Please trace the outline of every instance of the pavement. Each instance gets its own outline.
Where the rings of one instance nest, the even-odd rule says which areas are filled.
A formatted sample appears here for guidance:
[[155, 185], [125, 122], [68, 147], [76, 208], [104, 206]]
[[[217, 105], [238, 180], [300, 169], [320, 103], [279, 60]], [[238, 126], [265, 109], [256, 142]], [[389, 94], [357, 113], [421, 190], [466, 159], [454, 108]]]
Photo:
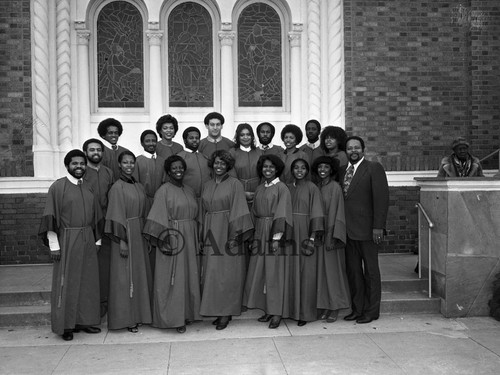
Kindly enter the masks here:
[[[500, 374], [500, 322], [488, 317], [477, 317], [448, 319], [438, 314], [399, 314], [381, 315], [380, 319], [367, 324], [359, 324], [345, 321], [340, 317], [336, 323], [314, 322], [298, 328], [296, 321], [284, 320], [278, 329], [269, 329], [267, 324], [256, 322], [261, 312], [249, 311], [234, 319], [224, 331], [216, 331], [210, 319], [187, 326], [187, 332], [181, 335], [174, 330], [163, 330], [145, 326], [139, 327], [139, 333], [130, 333], [126, 330], [108, 331], [104, 320], [99, 334], [75, 333], [73, 341], [67, 342], [51, 332], [50, 326], [0, 328], [0, 374], [232, 374], [475, 374]], [[45, 276], [33, 273], [24, 283], [46, 284]], [[381, 261], [381, 271], [393, 268], [395, 272], [401, 272], [401, 266], [391, 261], [390, 266]], [[413, 258], [404, 258], [409, 267], [415, 264]]]

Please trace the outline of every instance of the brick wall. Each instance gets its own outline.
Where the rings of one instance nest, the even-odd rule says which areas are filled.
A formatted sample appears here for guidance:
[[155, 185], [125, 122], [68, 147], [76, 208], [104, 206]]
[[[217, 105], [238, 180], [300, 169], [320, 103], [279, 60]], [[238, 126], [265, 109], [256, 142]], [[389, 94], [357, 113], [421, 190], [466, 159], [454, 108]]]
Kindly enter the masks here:
[[31, 62], [30, 21], [30, 0], [14, 1], [0, 0], [0, 134], [0, 177], [7, 176], [33, 176], [33, 157], [32, 148], [33, 142], [31, 90]]
[[42, 245], [42, 243], [37, 236], [38, 230], [46, 199], [46, 194], [10, 194], [8, 195], [0, 195], [0, 264], [19, 264], [42, 263], [50, 262], [49, 250]]
[[[481, 158], [499, 147], [499, 111], [500, 81], [498, 73], [500, 61], [499, 34], [500, 15], [498, 11], [498, 1], [438, 1], [401, 0], [381, 1], [345, 0], [344, 4], [345, 30], [346, 131], [365, 137], [367, 145], [367, 155], [380, 161], [388, 171], [423, 170], [437, 169], [441, 158], [450, 152], [449, 145], [454, 137], [462, 135], [471, 140], [472, 152]], [[492, 161], [487, 167], [498, 168], [498, 161]]]

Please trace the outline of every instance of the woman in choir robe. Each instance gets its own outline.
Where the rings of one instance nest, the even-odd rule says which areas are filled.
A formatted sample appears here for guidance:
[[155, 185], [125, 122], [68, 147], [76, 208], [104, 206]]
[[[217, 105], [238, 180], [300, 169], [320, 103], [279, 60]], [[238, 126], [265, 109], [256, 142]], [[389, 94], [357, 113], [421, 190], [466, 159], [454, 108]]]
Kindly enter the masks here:
[[271, 154], [260, 156], [257, 166], [260, 177], [265, 181], [256, 188], [252, 210], [255, 220], [255, 229], [250, 251], [250, 259], [244, 294], [244, 307], [262, 309], [266, 313], [257, 320], [261, 322], [270, 322], [269, 328], [279, 328], [284, 309], [285, 277], [285, 255], [284, 243], [291, 238], [292, 230], [292, 210], [290, 190], [279, 178], [284, 168], [284, 164], [278, 156]]
[[285, 184], [289, 184], [294, 182], [294, 178], [292, 174], [290, 168], [293, 161], [300, 158], [309, 161], [309, 157], [304, 151], [300, 150], [297, 146], [302, 141], [303, 135], [301, 130], [298, 126], [291, 124], [287, 124], [282, 130], [281, 134], [281, 138], [285, 146], [284, 151], [279, 154], [284, 164], [284, 171], [280, 178]]
[[347, 156], [345, 152], [345, 143], [347, 136], [345, 132], [342, 128], [335, 126], [328, 126], [323, 129], [320, 138], [320, 146], [324, 153], [324, 155], [331, 157], [338, 160], [339, 167], [347, 166], [348, 162]]
[[156, 130], [159, 135], [161, 139], [157, 144], [156, 153], [165, 159], [172, 155], [176, 154], [184, 150], [181, 144], [173, 141], [173, 137], [174, 138], [178, 130], [178, 123], [177, 119], [169, 114], [159, 117], [156, 126]]
[[202, 283], [202, 296], [200, 314], [204, 316], [214, 316], [218, 318], [213, 322], [218, 331], [226, 328], [232, 316], [241, 314], [242, 300], [246, 271], [244, 240], [250, 236], [253, 228], [252, 219], [247, 204], [242, 184], [234, 177], [228, 174], [235, 162], [229, 152], [224, 150], [218, 150], [213, 153], [208, 165], [212, 170], [213, 178], [205, 183], [202, 194], [202, 204], [204, 216], [203, 234]]
[[289, 248], [286, 267], [287, 279], [285, 297], [285, 310], [284, 317], [297, 320], [299, 327], [317, 319], [317, 253], [318, 255], [316, 237], [323, 233], [323, 213], [321, 192], [314, 183], [306, 180], [309, 170], [309, 163], [303, 159], [297, 159], [292, 162], [291, 168], [295, 181], [288, 185], [291, 194], [293, 217], [293, 241], [286, 247]]
[[153, 309], [153, 326], [160, 328], [176, 328], [177, 332], [182, 333], [186, 332], [186, 326], [201, 318], [199, 314], [200, 306], [200, 281], [196, 256], [199, 251], [198, 212], [198, 206], [193, 189], [183, 184], [186, 162], [178, 155], [171, 155], [165, 162], [165, 170], [169, 177], [169, 181], [160, 187], [156, 194], [144, 228], [144, 235], [156, 248], [156, 264], [154, 286]]
[[134, 333], [138, 332], [138, 324], [151, 324], [151, 308], [150, 297], [152, 289], [152, 279], [147, 244], [142, 235], [145, 216], [148, 209], [146, 194], [143, 186], [133, 178], [136, 158], [130, 151], [123, 151], [118, 158], [120, 173], [120, 179], [114, 183], [109, 192], [109, 202], [106, 216], [105, 233], [112, 239], [110, 265], [110, 283], [108, 309], [108, 329], [120, 329], [125, 328]]
[[238, 124], [235, 134], [235, 146], [228, 151], [235, 160], [234, 168], [232, 169], [232, 173], [243, 185], [246, 198], [250, 208], [253, 201], [253, 197], [256, 189], [260, 182], [260, 178], [257, 172], [257, 163], [263, 152], [255, 146], [255, 136], [252, 127], [246, 123]]
[[324, 232], [322, 246], [318, 248], [317, 297], [317, 307], [320, 312], [320, 319], [330, 323], [337, 320], [339, 310], [349, 309], [351, 300], [346, 272], [345, 259], [346, 228], [344, 210], [344, 201], [341, 186], [332, 178], [338, 173], [338, 164], [337, 160], [327, 156], [323, 156], [316, 159], [312, 167], [312, 171], [317, 174], [320, 181], [318, 185], [321, 191], [324, 215]]

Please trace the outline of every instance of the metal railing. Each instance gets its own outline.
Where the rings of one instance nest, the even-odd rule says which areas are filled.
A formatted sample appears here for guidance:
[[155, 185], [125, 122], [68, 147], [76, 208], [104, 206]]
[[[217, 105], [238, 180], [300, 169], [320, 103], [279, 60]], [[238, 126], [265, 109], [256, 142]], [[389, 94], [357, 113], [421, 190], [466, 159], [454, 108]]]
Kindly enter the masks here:
[[[499, 163], [500, 165], [500, 148], [496, 150], [487, 155], [481, 159], [480, 158], [480, 163], [482, 163], [486, 160], [496, 155], [497, 153], [499, 156]], [[499, 165], [499, 170], [500, 170], [500, 166]]]
[[431, 287], [432, 283], [431, 278], [432, 274], [431, 273], [431, 252], [432, 248], [431, 239], [431, 232], [434, 225], [423, 207], [420, 203], [416, 203], [415, 207], [419, 209], [418, 218], [418, 269], [419, 279], [423, 278], [422, 277], [422, 261], [421, 257], [422, 257], [420, 236], [421, 226], [421, 216], [424, 216], [428, 224], [428, 295], [430, 299], [432, 295], [432, 291]]

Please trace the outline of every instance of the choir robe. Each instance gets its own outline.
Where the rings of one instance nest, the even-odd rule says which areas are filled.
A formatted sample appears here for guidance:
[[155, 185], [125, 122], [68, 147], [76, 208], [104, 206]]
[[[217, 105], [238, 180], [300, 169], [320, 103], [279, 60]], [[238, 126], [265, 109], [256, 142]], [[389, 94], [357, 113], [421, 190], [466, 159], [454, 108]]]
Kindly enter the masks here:
[[347, 156], [345, 152], [341, 150], [340, 149], [337, 153], [333, 154], [327, 154], [325, 153], [326, 156], [329, 156], [337, 160], [340, 168], [348, 165], [348, 161]]
[[265, 149], [264, 150], [264, 146], [260, 145], [262, 146], [258, 147], [262, 150], [263, 154], [269, 154], [278, 155], [284, 151], [283, 147], [282, 147], [278, 145], [271, 145], [273, 146]]
[[149, 202], [149, 207], [151, 206], [156, 192], [161, 185], [165, 182], [166, 176], [164, 168], [165, 158], [161, 156], [157, 152], [157, 156], [154, 159], [140, 154], [136, 159], [135, 167], [133, 175], [135, 179], [143, 185]]
[[114, 181], [117, 181], [120, 177], [121, 172], [119, 167], [118, 158], [121, 153], [125, 151], [130, 151], [123, 147], [118, 145], [116, 150], [111, 149], [105, 145], [103, 151], [102, 159], [101, 164], [107, 167], [113, 171]]
[[307, 160], [310, 166], [311, 166], [316, 158], [324, 155], [324, 151], [321, 147], [317, 147], [314, 149], [310, 148], [307, 144], [303, 144], [299, 149], [304, 152], [307, 156]]
[[197, 199], [200, 198], [204, 183], [205, 183], [211, 179], [210, 168], [208, 168], [208, 159], [206, 156], [199, 152], [182, 151], [177, 154], [185, 160], [186, 164], [186, 170], [184, 175], [183, 184], [187, 185], [193, 189]]
[[[153, 310], [153, 326], [161, 328], [174, 328], [184, 326], [186, 320], [198, 320], [202, 318], [199, 313], [201, 296], [200, 289], [200, 280], [198, 271], [197, 254], [199, 249], [198, 214], [198, 206], [192, 189], [185, 185], [180, 187], [168, 181], [158, 189], [143, 231], [144, 235], [156, 249], [156, 265], [154, 287]], [[163, 252], [171, 250], [172, 254], [168, 255]]]
[[184, 149], [181, 144], [177, 143], [178, 142], [173, 142], [171, 146], [168, 146], [161, 141], [157, 142], [156, 151], [157, 155], [163, 157], [165, 161], [169, 156], [176, 154], [184, 150]]
[[[82, 179], [90, 184], [91, 188], [98, 200], [102, 211], [103, 217], [105, 217], [108, 203], [108, 193], [114, 182], [114, 178], [112, 170], [101, 164], [98, 169], [93, 168], [87, 165], [86, 172]], [[101, 307], [101, 315], [104, 315], [107, 310], [107, 306], [109, 291], [109, 276], [111, 243], [108, 237], [102, 238], [101, 247], [98, 253], [99, 275]]]
[[325, 247], [333, 245], [333, 239], [339, 239], [344, 245], [346, 242], [346, 227], [344, 209], [344, 201], [341, 187], [336, 181], [330, 181], [326, 186], [320, 186], [322, 198], [324, 215], [324, 223], [325, 231], [323, 238], [324, 245], [318, 248], [317, 296], [317, 305], [318, 309], [336, 310], [349, 308], [351, 301], [348, 282], [346, 274], [345, 257], [345, 248], [328, 250]]
[[233, 169], [231, 169], [230, 174], [236, 177], [242, 184], [245, 192], [254, 192], [260, 183], [260, 178], [257, 171], [257, 163], [262, 153], [262, 151], [258, 149], [253, 149], [249, 152], [245, 152], [239, 148], [231, 148], [229, 151], [235, 161]]
[[76, 325], [92, 326], [100, 324], [99, 273], [96, 240], [101, 238], [103, 220], [100, 208], [97, 200], [85, 182], [81, 185], [74, 185], [65, 177], [54, 182], [49, 189], [45, 208], [38, 233], [48, 247], [47, 232], [51, 231], [57, 234], [60, 247], [61, 257], [60, 261], [53, 263], [51, 302], [51, 317], [52, 331], [57, 334], [62, 335], [64, 330], [74, 329]]
[[[309, 159], [307, 154], [303, 151], [302, 151], [297, 148], [294, 152], [290, 153], [285, 150], [279, 154], [279, 156], [285, 165], [284, 171], [280, 177], [280, 180], [286, 184], [290, 184], [294, 182], [294, 178], [291, 172], [291, 165], [294, 160], [299, 159], [305, 159], [309, 164]], [[307, 177], [308, 181], [310, 179], [308, 175]]]
[[[214, 179], [207, 182], [204, 187], [202, 195], [202, 203], [204, 215], [203, 236], [202, 285], [203, 289], [200, 314], [206, 316], [241, 315], [242, 299], [246, 273], [246, 267], [244, 242], [251, 234], [253, 227], [252, 219], [247, 204], [243, 188], [240, 182], [234, 177], [226, 175], [221, 182], [217, 184]], [[239, 246], [230, 248], [226, 246], [229, 239], [238, 241]]]
[[[249, 266], [245, 285], [243, 305], [249, 308], [258, 308], [272, 315], [282, 315], [284, 310], [285, 274], [286, 249], [282, 244], [291, 238], [293, 221], [292, 216], [292, 206], [290, 192], [286, 185], [280, 181], [268, 187], [263, 184], [259, 185], [256, 190], [252, 212], [255, 218], [255, 225], [254, 238], [252, 242]], [[271, 245], [275, 233], [282, 233], [281, 245], [277, 252], [273, 253]]]
[[205, 138], [201, 140], [199, 146], [198, 151], [202, 153], [209, 159], [211, 158], [212, 154], [216, 151], [220, 150], [224, 150], [229, 151], [229, 149], [234, 148], [235, 143], [223, 136], [220, 141], [216, 142], [212, 142]]
[[282, 317], [305, 321], [313, 321], [317, 319], [317, 268], [318, 248], [314, 246], [314, 252], [310, 255], [305, 255], [304, 248], [313, 233], [324, 232], [322, 198], [320, 191], [316, 185], [309, 181], [302, 181], [301, 183], [288, 185], [291, 194], [293, 217], [293, 240], [289, 246], [286, 259], [285, 310]]
[[[110, 273], [110, 287], [108, 309], [108, 329], [119, 329], [133, 326], [139, 323], [151, 324], [151, 308], [150, 295], [152, 291], [152, 279], [147, 244], [142, 235], [144, 220], [148, 205], [144, 188], [140, 183], [132, 183], [131, 180], [125, 181], [122, 176], [111, 188], [109, 194], [109, 203], [106, 218], [105, 233], [112, 239]], [[120, 241], [125, 241], [128, 246], [128, 258], [120, 257]]]

